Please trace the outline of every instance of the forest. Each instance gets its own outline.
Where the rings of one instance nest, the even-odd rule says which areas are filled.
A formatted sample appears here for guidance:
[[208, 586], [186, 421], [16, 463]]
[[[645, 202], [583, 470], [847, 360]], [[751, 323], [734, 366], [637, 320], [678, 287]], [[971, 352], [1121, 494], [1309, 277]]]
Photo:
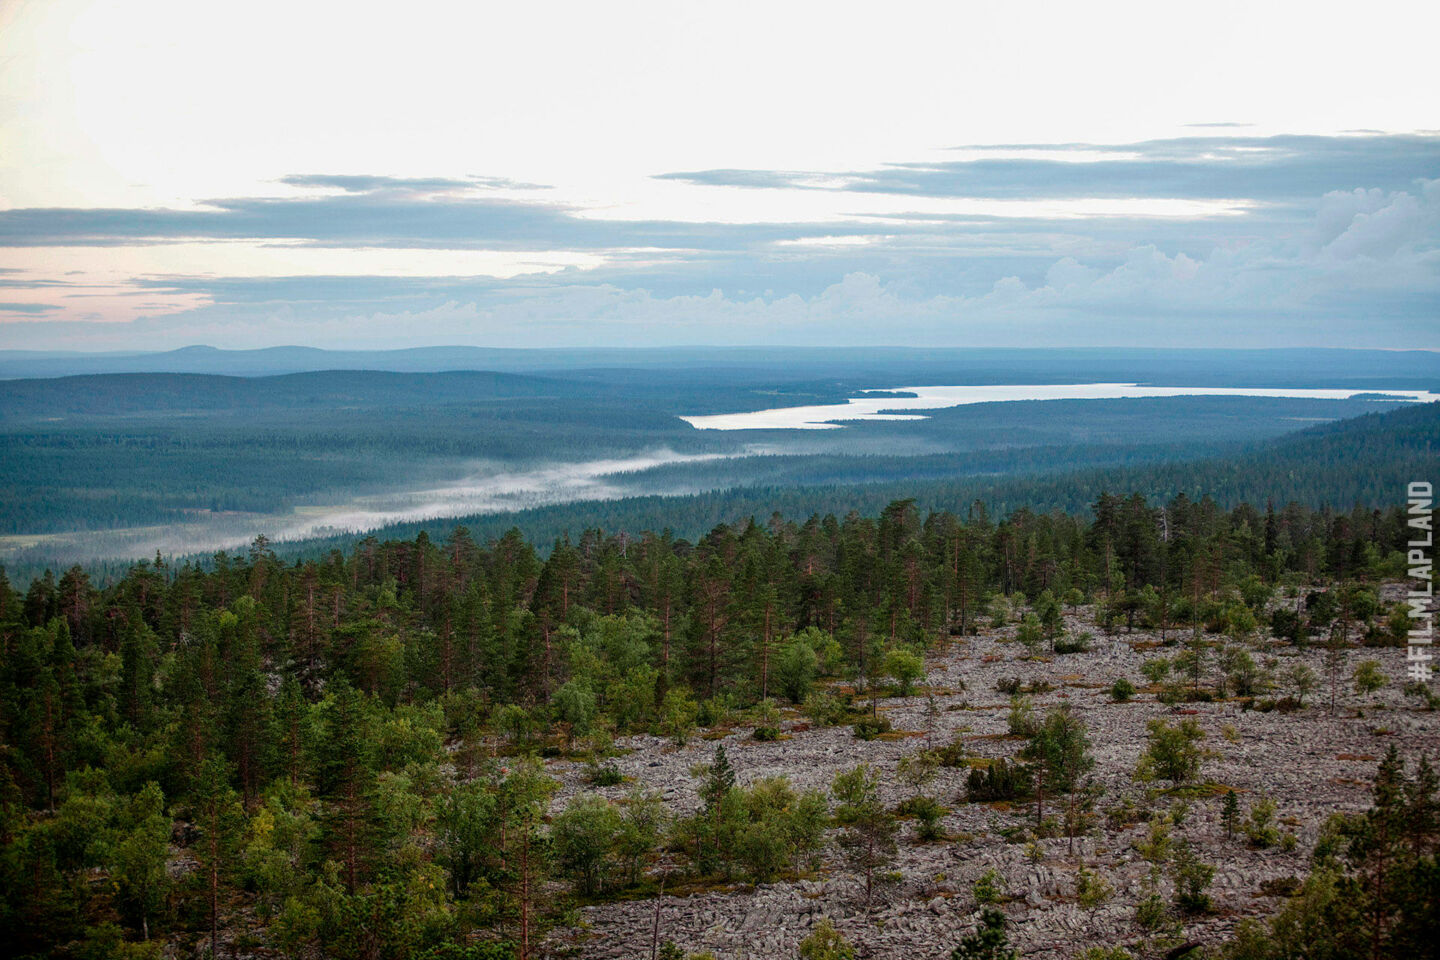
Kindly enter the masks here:
[[[1383, 587], [1406, 576], [1407, 515], [1403, 508], [1334, 510], [1100, 492], [1084, 511], [995, 510], [978, 501], [955, 513], [900, 498], [871, 513], [779, 514], [717, 525], [697, 537], [595, 530], [537, 545], [514, 529], [480, 541], [462, 526], [442, 537], [366, 538], [320, 556], [284, 561], [265, 540], [205, 563], [138, 562], [104, 585], [78, 567], [0, 592], [0, 929], [11, 955], [68, 957], [255, 956], [523, 960], [548, 955], [589, 906], [836, 873], [855, 878], [857, 912], [882, 896], [903, 827], [905, 843], [949, 843], [941, 818], [952, 798], [924, 793], [937, 765], [969, 763], [969, 802], [990, 802], [1073, 843], [1105, 821], [1083, 784], [1098, 737], [1063, 706], [1039, 716], [1014, 682], [1009, 731], [1021, 749], [1012, 762], [965, 762], [961, 742], [911, 753], [894, 774], [916, 790], [897, 806], [884, 800], [889, 772], [861, 762], [820, 788], [737, 775], [737, 727], [749, 742], [778, 741], [806, 728], [850, 727], [858, 741], [893, 741], [885, 704], [921, 694], [935, 656], [1000, 630], [1022, 657], [1048, 659], [1101, 641], [1066, 625], [1083, 608], [1106, 638], [1150, 630], [1176, 666], [1118, 679], [1110, 694], [1118, 704], [1142, 692], [1171, 704], [1223, 698], [1256, 710], [1299, 709], [1322, 678], [1272, 674], [1244, 645], [1326, 649], [1334, 656], [1400, 645], [1412, 621]], [[1245, 921], [1214, 952], [1237, 960], [1418, 955], [1433, 948], [1440, 902], [1435, 772], [1392, 748], [1373, 771], [1369, 809], [1332, 818], [1314, 849], [1309, 874], [1285, 889], [1273, 918]], [[1144, 853], [1175, 894], [1141, 901], [1136, 923], [1169, 931], [1210, 910], [1207, 866], [1155, 812]], [[1153, 719], [1138, 776], [1172, 785], [1144, 795], [1158, 810], [1193, 783], [1202, 760], [1193, 719]], [[622, 742], [646, 735], [701, 758], [682, 796], [624, 782]], [[960, 960], [1010, 957], [1002, 895], [987, 883], [971, 930], [943, 946]], [[799, 946], [807, 960], [855, 956], [827, 918]], [[656, 908], [654, 933], [608, 956], [681, 957]], [[585, 788], [561, 791], [562, 765], [579, 769]], [[1143, 812], [1110, 807], [1110, 822], [1145, 823]], [[1276, 829], [1250, 805], [1262, 841]], [[1425, 683], [1408, 691], [1433, 710]]]
[[[827, 351], [628, 353], [626, 365], [606, 366], [604, 350], [584, 357], [519, 351], [500, 372], [447, 369], [443, 350], [414, 355], [342, 356], [357, 363], [401, 365], [427, 356], [430, 370], [336, 369], [243, 376], [206, 372], [112, 373], [0, 380], [0, 535], [22, 538], [0, 546], [7, 563], [140, 556], [118, 537], [112, 552], [97, 557], [85, 532], [190, 525], [197, 553], [232, 539], [236, 524], [272, 534], [279, 522], [309, 507], [342, 507], [361, 497], [429, 489], [493, 473], [628, 457], [727, 456], [701, 466], [677, 464], [612, 478], [623, 496], [671, 495], [747, 488], [923, 482], [935, 479], [981, 481], [1116, 466], [1235, 456], [1308, 426], [1395, 408], [1384, 401], [1219, 397], [996, 403], [937, 410], [921, 421], [852, 422], [839, 430], [704, 431], [692, 428], [678, 416], [841, 402], [860, 391], [912, 383], [1031, 383], [1109, 380], [1159, 383], [1340, 386], [1365, 391], [1440, 383], [1434, 359], [1424, 355], [1238, 352], [1087, 351], [845, 352], [827, 366]], [[247, 371], [250, 363], [282, 363], [284, 352], [243, 360], [215, 351], [169, 359]], [[44, 371], [49, 361], [20, 356], [20, 370]], [[1329, 500], [1348, 507], [1356, 493], [1344, 489]], [[1094, 497], [1092, 491], [1064, 508], [1075, 510]]]
[[[373, 531], [379, 539], [414, 539], [421, 531], [440, 536], [460, 524], [480, 538], [496, 538], [517, 527], [544, 552], [558, 539], [577, 536], [586, 529], [668, 531], [693, 541], [717, 525], [742, 523], [749, 516], [863, 513], [876, 515], [892, 500], [913, 499], [921, 510], [955, 510], [957, 506], [982, 499], [998, 518], [1022, 507], [1037, 512], [1083, 513], [1107, 489], [1131, 489], [1151, 500], [1166, 501], [1182, 493], [1194, 501], [1209, 496], [1223, 508], [1268, 501], [1276, 490], [1285, 490], [1285, 500], [1315, 509], [1387, 506], [1410, 479], [1427, 474], [1440, 452], [1440, 411], [1428, 405], [1356, 417], [1306, 429], [1230, 454], [1195, 457], [1196, 448], [1165, 444], [1118, 447], [1055, 445], [984, 452], [907, 457], [829, 456], [753, 457], [732, 476], [727, 461], [709, 462], [702, 468], [721, 488], [677, 496], [639, 496], [532, 508], [509, 513], [395, 524]], [[337, 533], [294, 542], [271, 544], [277, 555], [289, 559], [318, 559], [355, 542], [354, 534]], [[26, 583], [53, 564], [37, 549], [10, 568]], [[86, 562], [86, 569], [102, 579], [122, 575], [128, 562]], [[685, 477], [690, 467], [645, 470], [643, 476]], [[806, 483], [805, 468], [816, 472]]]

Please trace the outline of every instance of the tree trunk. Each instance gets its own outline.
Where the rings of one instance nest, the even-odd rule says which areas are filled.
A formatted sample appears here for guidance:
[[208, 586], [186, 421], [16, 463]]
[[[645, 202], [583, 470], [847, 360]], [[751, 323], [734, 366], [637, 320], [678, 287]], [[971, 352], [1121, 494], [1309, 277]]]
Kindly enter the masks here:
[[529, 828], [528, 823], [523, 825], [523, 831], [521, 847], [521, 928], [520, 960], [529, 960], [530, 876], [529, 850], [530, 846]]

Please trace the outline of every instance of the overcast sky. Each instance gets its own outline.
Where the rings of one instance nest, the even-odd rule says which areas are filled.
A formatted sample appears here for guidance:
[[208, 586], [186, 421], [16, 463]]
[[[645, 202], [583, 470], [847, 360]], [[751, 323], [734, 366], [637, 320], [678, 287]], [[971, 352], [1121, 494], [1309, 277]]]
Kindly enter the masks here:
[[0, 349], [166, 349], [185, 345], [383, 347], [460, 343], [498, 346], [732, 344], [1365, 346], [1440, 348], [1440, 116], [1434, 67], [1440, 4], [872, 3], [357, 3], [0, 1]]

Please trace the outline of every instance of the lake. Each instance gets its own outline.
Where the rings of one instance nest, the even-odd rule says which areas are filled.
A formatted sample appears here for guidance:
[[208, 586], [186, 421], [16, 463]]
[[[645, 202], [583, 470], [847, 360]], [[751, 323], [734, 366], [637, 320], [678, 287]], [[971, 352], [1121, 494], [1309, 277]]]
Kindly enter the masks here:
[[1274, 388], [1154, 386], [1131, 383], [1092, 383], [1084, 384], [907, 386], [873, 390], [862, 393], [904, 392], [916, 394], [912, 397], [856, 397], [843, 404], [782, 407], [750, 412], [679, 417], [698, 429], [719, 430], [795, 429], [838, 429], [844, 425], [834, 421], [926, 419], [923, 414], [899, 412], [941, 409], [969, 404], [1017, 401], [1142, 398], [1193, 396], [1263, 397], [1326, 400], [1344, 400], [1359, 395], [1369, 396], [1383, 394], [1389, 401], [1434, 402], [1440, 399], [1440, 394], [1413, 390], [1370, 390], [1314, 388]]

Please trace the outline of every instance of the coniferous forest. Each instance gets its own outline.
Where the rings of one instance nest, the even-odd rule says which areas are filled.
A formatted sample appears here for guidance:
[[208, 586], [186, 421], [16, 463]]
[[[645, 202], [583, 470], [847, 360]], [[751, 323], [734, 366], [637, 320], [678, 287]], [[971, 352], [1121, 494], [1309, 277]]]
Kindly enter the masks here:
[[[444, 539], [366, 540], [318, 560], [280, 561], [265, 541], [202, 565], [141, 562], [102, 587], [79, 568], [0, 590], [0, 927], [11, 955], [82, 957], [216, 956], [522, 958], [557, 955], [594, 905], [640, 903], [644, 933], [611, 955], [641, 957], [698, 954], [643, 904], [787, 880], [844, 877], [855, 916], [869, 916], [896, 882], [898, 848], [967, 850], [945, 817], [958, 805], [990, 804], [994, 830], [1039, 858], [1129, 829], [1152, 879], [1114, 950], [1183, 947], [1189, 925], [1217, 912], [1206, 890], [1217, 870], [1180, 830], [1202, 808], [1255, 848], [1296, 849], [1294, 873], [1273, 880], [1273, 918], [1231, 919], [1204, 949], [1233, 958], [1430, 956], [1440, 915], [1435, 772], [1421, 756], [1384, 748], [1364, 764], [1365, 801], [1303, 836], [1258, 795], [1242, 799], [1203, 772], [1215, 753], [1188, 706], [1225, 703], [1234, 717], [1337, 716], [1388, 681], [1369, 654], [1402, 645], [1411, 610], [1386, 586], [1406, 577], [1404, 508], [1344, 512], [1102, 494], [1085, 515], [1016, 511], [997, 521], [979, 501], [955, 514], [896, 500], [877, 516], [769, 517], [715, 528], [696, 540], [599, 532], [537, 546], [515, 531], [481, 544], [460, 527]], [[1045, 710], [1040, 700], [1072, 682], [1112, 711], [1156, 703], [1130, 787], [1105, 789], [1090, 776], [1098, 754], [1120, 748], [1062, 700]], [[902, 750], [897, 762], [864, 758], [818, 783], [747, 770], [752, 749], [796, 748], [818, 731], [838, 731], [858, 749]], [[1005, 884], [992, 869], [953, 895], [972, 925], [943, 947], [958, 957], [1009, 957]], [[1146, 659], [1099, 691], [1062, 665], [1124, 643]], [[656, 790], [626, 764], [647, 749], [681, 761], [683, 786]], [[803, 957], [854, 956], [845, 935], [826, 917], [799, 944]], [[1111, 897], [1110, 883], [1081, 860], [1073, 897], [1093, 912]], [[994, 716], [1011, 742], [1000, 757], [952, 720]], [[965, 650], [993, 644], [982, 665], [1018, 673], [988, 689]], [[1405, 710], [1434, 710], [1427, 684], [1410, 684]], [[937, 770], [958, 777], [959, 791], [936, 787]], [[934, 736], [942, 714], [954, 736]]]

